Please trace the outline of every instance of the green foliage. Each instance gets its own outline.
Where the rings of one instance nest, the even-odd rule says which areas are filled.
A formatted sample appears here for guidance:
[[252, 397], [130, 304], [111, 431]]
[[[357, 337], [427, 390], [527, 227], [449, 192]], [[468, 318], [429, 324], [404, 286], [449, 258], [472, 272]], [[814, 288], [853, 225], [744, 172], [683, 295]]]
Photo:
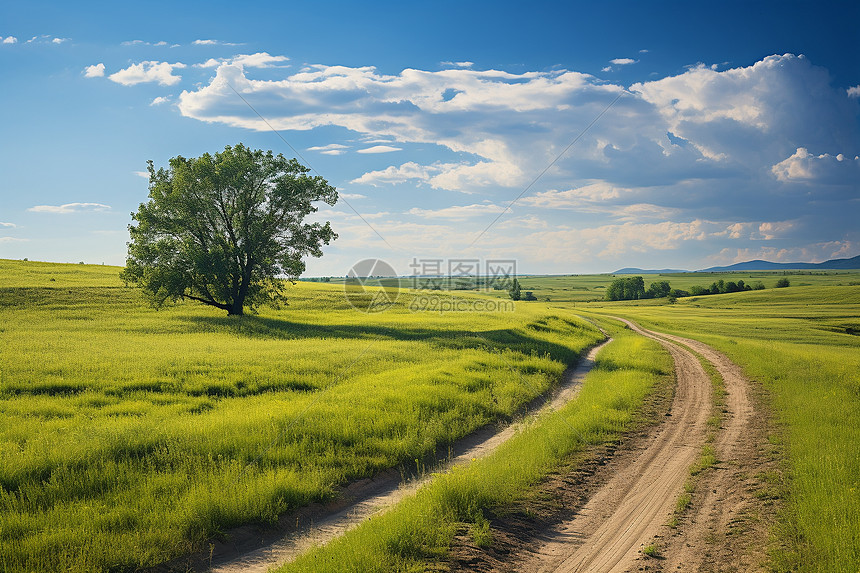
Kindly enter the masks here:
[[181, 303], [156, 313], [146, 306], [137, 290], [122, 287], [117, 268], [0, 261], [0, 482], [0, 560], [4, 571], [82, 571], [139, 570], [202, 547], [211, 536], [244, 523], [271, 523], [278, 515], [308, 503], [331, 500], [336, 486], [424, 458], [480, 427], [510, 418], [523, 405], [550, 388], [578, 353], [602, 337], [590, 324], [562, 316], [538, 302], [511, 312], [410, 313], [406, 295], [387, 312], [370, 316], [353, 311], [339, 285], [300, 282], [287, 288], [297, 310], [287, 313], [265, 308], [257, 316], [229, 317], [207, 306]]
[[321, 201], [334, 205], [338, 194], [323, 178], [307, 176], [309, 169], [292, 159], [237, 144], [219, 153], [189, 159], [179, 156], [171, 159], [169, 169], [158, 169], [149, 161], [149, 199], [132, 216], [136, 223], [129, 226], [131, 241], [128, 247], [127, 267], [121, 278], [140, 287], [156, 306], [183, 298], [195, 300], [235, 314], [243, 314], [244, 306], [280, 300], [282, 293], [281, 283], [272, 279], [279, 275], [295, 280], [305, 269], [303, 256], [322, 256], [321, 247], [337, 237], [328, 223], [303, 223], [304, 218], [317, 211], [314, 202]]
[[787, 278], [780, 278], [776, 283], [776, 288], [782, 288], [789, 287], [790, 285], [790, 280]]
[[630, 300], [636, 300], [645, 298], [646, 294], [643, 277], [639, 276], [627, 277], [615, 279], [607, 288], [605, 294], [605, 299], [609, 301]]
[[514, 278], [511, 286], [508, 292], [511, 299], [518, 302], [521, 298], [521, 288], [518, 279]]
[[671, 289], [670, 285], [668, 281], [661, 281], [657, 282], [652, 282], [644, 298], [661, 298], [669, 296]]

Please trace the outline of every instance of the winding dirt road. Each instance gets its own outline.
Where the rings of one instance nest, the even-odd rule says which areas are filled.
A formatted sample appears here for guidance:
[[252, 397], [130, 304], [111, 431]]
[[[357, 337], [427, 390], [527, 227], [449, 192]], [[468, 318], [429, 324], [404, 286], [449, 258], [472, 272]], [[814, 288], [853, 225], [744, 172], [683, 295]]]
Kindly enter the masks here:
[[[209, 570], [213, 573], [263, 573], [274, 567], [291, 561], [299, 555], [314, 546], [323, 544], [341, 535], [367, 519], [390, 508], [406, 496], [412, 494], [433, 478], [432, 474], [422, 479], [401, 483], [395, 471], [371, 480], [366, 480], [346, 492], [350, 499], [335, 511], [325, 512], [289, 535], [249, 551], [229, 549], [211, 557]], [[436, 471], [445, 471], [457, 464], [488, 455], [517, 432], [520, 424], [514, 423], [499, 431], [479, 431], [461, 441], [452, 458]], [[595, 358], [600, 349], [612, 339], [608, 339], [590, 350], [585, 358], [574, 367], [567, 370], [558, 389], [544, 404], [533, 410], [541, 411], [558, 409], [576, 396], [586, 375], [593, 367]]]
[[[747, 383], [739, 368], [721, 354], [699, 342], [645, 330], [625, 319], [619, 319], [636, 332], [659, 341], [670, 353], [675, 363], [677, 385], [670, 411], [647, 447], [631, 455], [570, 519], [540, 534], [541, 543], [511, 564], [516, 571], [569, 573], [583, 571], [606, 573], [642, 570], [645, 557], [640, 550], [657, 540], [663, 558], [658, 561], [649, 560], [648, 570], [678, 571], [727, 570], [722, 567], [712, 568], [713, 538], [716, 530], [727, 527], [742, 508], [747, 507], [749, 492], [735, 486], [729, 476], [709, 477], [704, 501], [697, 501], [689, 517], [673, 537], [665, 525], [672, 515], [691, 466], [698, 459], [707, 434], [707, 421], [713, 409], [711, 380], [694, 354], [676, 342], [694, 349], [714, 365], [723, 377], [727, 392], [726, 415], [714, 445], [719, 460], [732, 460], [740, 454], [742, 434], [753, 416]], [[755, 563], [748, 559], [745, 564], [745, 570], [755, 568]], [[661, 539], [669, 534], [668, 544]]]

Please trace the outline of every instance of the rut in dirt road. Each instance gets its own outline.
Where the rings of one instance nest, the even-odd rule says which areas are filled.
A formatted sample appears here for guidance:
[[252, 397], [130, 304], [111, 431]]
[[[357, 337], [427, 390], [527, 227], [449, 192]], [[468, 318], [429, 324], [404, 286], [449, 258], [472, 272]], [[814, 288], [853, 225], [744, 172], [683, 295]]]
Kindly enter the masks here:
[[658, 533], [671, 515], [691, 465], [698, 457], [706, 436], [707, 422], [712, 410], [712, 392], [710, 379], [695, 355], [686, 349], [666, 341], [626, 320], [620, 319], [636, 332], [657, 340], [669, 351], [675, 364], [677, 387], [670, 412], [655, 438], [631, 463], [621, 469], [606, 482], [571, 520], [545, 532], [545, 542], [536, 552], [517, 565], [517, 571], [540, 572], [622, 572], [633, 568], [642, 547]]
[[[432, 475], [424, 479], [402, 484], [391, 478], [371, 484], [366, 494], [334, 512], [319, 516], [313, 523], [302, 528], [297, 532], [259, 548], [228, 558], [215, 556], [209, 568], [203, 568], [213, 573], [263, 573], [274, 567], [294, 560], [297, 556], [313, 547], [333, 540], [372, 516], [383, 512], [408, 495], [412, 494], [432, 479]], [[612, 340], [608, 338], [589, 351], [587, 355], [573, 368], [568, 370], [561, 385], [554, 395], [539, 410], [557, 410], [576, 396], [586, 375], [592, 369], [598, 351]], [[486, 435], [472, 436], [468, 447], [438, 470], [443, 471], [459, 463], [467, 462], [471, 459], [486, 456], [516, 433], [520, 424], [512, 424], [502, 430]]]

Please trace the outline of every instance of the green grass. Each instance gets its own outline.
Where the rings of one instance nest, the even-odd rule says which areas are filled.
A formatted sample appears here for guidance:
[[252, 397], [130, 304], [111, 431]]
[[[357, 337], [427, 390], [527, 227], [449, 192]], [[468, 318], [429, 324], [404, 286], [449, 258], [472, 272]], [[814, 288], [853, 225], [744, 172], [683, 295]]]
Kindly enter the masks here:
[[[781, 289], [679, 299], [676, 305], [643, 305], [635, 303], [609, 303], [594, 305], [592, 309], [632, 318], [645, 326], [698, 339], [716, 347], [745, 369], [747, 376], [764, 384], [779, 430], [776, 442], [785, 442], [788, 496], [778, 525], [774, 529], [771, 566], [777, 571], [860, 571], [860, 391], [860, 304], [860, 286], [793, 286]], [[768, 497], [776, 489], [768, 488]]]
[[491, 542], [492, 530], [484, 515], [502, 512], [523, 497], [547, 475], [588, 447], [616, 441], [622, 432], [631, 427], [646, 395], [660, 382], [672, 375], [671, 357], [655, 342], [615, 326], [612, 336], [616, 339], [602, 350], [578, 397], [559, 410], [530, 419], [523, 429], [489, 456], [454, 468], [451, 472], [442, 475], [388, 512], [370, 519], [344, 536], [301, 556], [297, 560], [277, 570], [282, 573], [305, 572], [352, 572], [424, 571], [438, 566], [445, 558], [456, 531], [467, 524], [476, 544]]
[[[337, 486], [391, 467], [410, 467], [484, 424], [510, 419], [522, 406], [557, 382], [566, 365], [603, 336], [592, 325], [542, 305], [517, 305], [514, 312], [410, 313], [406, 295], [385, 313], [365, 315], [350, 307], [338, 285], [301, 283], [289, 288], [290, 306], [240, 318], [195, 304], [182, 304], [156, 312], [145, 305], [138, 293], [122, 286], [115, 267], [0, 261], [0, 512], [0, 569], [7, 571], [132, 571], [205, 547], [206, 539], [244, 523], [271, 523], [286, 511], [334, 496]], [[477, 538], [487, 539], [479, 526]]]
[[[692, 286], [707, 287], [720, 280], [737, 282], [741, 280], [750, 285], [760, 282], [768, 289], [773, 289], [780, 278], [788, 278], [792, 286], [840, 286], [860, 284], [860, 270], [787, 270], [708, 273], [679, 273], [639, 275], [644, 277], [646, 288], [653, 282], [668, 281], [673, 289], [689, 290]], [[519, 276], [522, 294], [530, 290], [540, 302], [563, 303], [590, 303], [604, 300], [605, 289], [615, 278], [629, 275], [600, 274], [589, 275]], [[477, 289], [492, 297], [505, 299], [509, 296], [506, 290], [485, 290], [487, 285], [475, 283], [486, 280], [466, 277], [432, 279], [433, 284], [444, 290]], [[415, 282], [409, 278], [368, 279], [370, 285], [391, 287], [398, 285], [406, 289]], [[330, 278], [331, 284], [343, 284], [343, 277]], [[664, 299], [660, 301], [651, 301], [646, 304], [657, 304], [666, 303]], [[417, 284], [425, 284], [418, 280]]]

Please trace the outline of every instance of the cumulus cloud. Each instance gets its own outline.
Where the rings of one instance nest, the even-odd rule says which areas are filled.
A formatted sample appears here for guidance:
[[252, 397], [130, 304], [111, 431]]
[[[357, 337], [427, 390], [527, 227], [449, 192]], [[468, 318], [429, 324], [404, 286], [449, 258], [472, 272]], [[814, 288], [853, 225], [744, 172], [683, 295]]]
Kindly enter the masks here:
[[365, 195], [354, 193], [349, 193], [339, 192], [338, 194], [339, 198], [343, 198], [349, 200], [365, 199], [366, 197]]
[[151, 106], [155, 106], [170, 102], [170, 97], [168, 96], [159, 96], [155, 98], [154, 98], [149, 105]]
[[772, 167], [772, 172], [778, 180], [786, 182], [826, 183], [841, 184], [857, 183], [860, 179], [860, 157], [846, 158], [843, 154], [831, 155], [827, 153], [816, 155], [810, 153], [806, 148], [800, 147], [790, 156]]
[[217, 40], [211, 39], [197, 39], [192, 42], [192, 45], [205, 46], [212, 46], [216, 45], [227, 46], [238, 46], [242, 44], [236, 43], [225, 42]]
[[1, 44], [14, 44], [18, 41], [16, 37], [12, 36], [8, 36], [4, 38], [4, 37], [0, 36], [0, 40], [2, 40]]
[[628, 65], [633, 64], [638, 62], [638, 60], [636, 60], [629, 58], [618, 58], [610, 60], [610, 63], [614, 65]]
[[60, 38], [56, 37], [51, 40], [51, 43], [56, 44], [61, 44], [67, 41], [69, 41], [69, 38]]
[[89, 78], [103, 77], [105, 74], [105, 65], [102, 63], [88, 66], [83, 70], [84, 77]]
[[366, 154], [376, 154], [393, 152], [402, 150], [402, 148], [385, 145], [378, 145], [367, 148], [361, 149], [356, 151], [357, 153]]
[[42, 213], [66, 214], [86, 212], [102, 212], [111, 210], [110, 206], [98, 203], [83, 203], [77, 202], [60, 205], [38, 205], [27, 209], [28, 211]]
[[[579, 72], [564, 70], [516, 73], [456, 66], [438, 71], [407, 69], [388, 75], [372, 67], [314, 65], [260, 80], [249, 66], [230, 60], [210, 62], [216, 73], [207, 84], [181, 93], [177, 105], [185, 117], [259, 131], [271, 129], [232, 93], [234, 87], [278, 130], [312, 130], [331, 126], [351, 131], [348, 141], [360, 141], [359, 146], [400, 148], [413, 143], [439, 152], [380, 169], [351, 175], [353, 185], [399, 185], [484, 194], [498, 203], [511, 199], [550, 164], [536, 187], [516, 204], [532, 211], [499, 223], [515, 225], [530, 214], [549, 217], [558, 210], [574, 228], [536, 229], [530, 249], [546, 248], [555, 231], [578, 242], [590, 256], [621, 252], [621, 248], [664, 250], [710, 238], [721, 242], [795, 240], [814, 226], [809, 220], [796, 225], [801, 214], [822, 198], [797, 183], [842, 185], [841, 197], [855, 198], [860, 137], [857, 100], [845, 88], [832, 86], [829, 74], [800, 55], [773, 55], [747, 66], [718, 71], [717, 66], [699, 64], [673, 76], [623, 87]], [[821, 227], [834, 214], [818, 206], [818, 231], [842, 234], [848, 231]], [[444, 206], [410, 213], [443, 222]], [[348, 147], [320, 146], [311, 150], [333, 154], [343, 153]], [[433, 225], [428, 236], [441, 236], [444, 225]], [[398, 232], [407, 223], [391, 221], [392, 234]], [[457, 206], [461, 222], [470, 206]]]
[[[328, 125], [341, 126], [374, 138], [389, 138], [395, 142], [416, 142], [433, 143], [457, 152], [478, 155], [480, 159], [471, 165], [457, 166], [456, 171], [439, 177], [434, 184], [455, 190], [468, 190], [458, 186], [495, 184], [513, 187], [524, 182], [524, 172], [517, 162], [530, 159], [512, 150], [501, 133], [525, 121], [533, 135], [552, 131], [545, 116], [547, 111], [571, 110], [570, 98], [580, 90], [585, 100], [579, 114], [596, 113], [603, 96], [619, 92], [619, 87], [598, 85], [586, 75], [573, 72], [531, 72], [516, 74], [495, 70], [483, 71], [460, 69], [438, 71], [406, 70], [395, 76], [381, 75], [373, 67], [353, 68], [341, 66], [310, 66], [282, 80], [251, 80], [240, 66], [221, 64], [209, 85], [193, 92], [185, 91], [180, 96], [180, 110], [184, 115], [206, 121], [217, 121], [249, 129], [268, 130], [266, 124], [237, 105], [230, 86], [244, 94], [276, 129], [306, 130]], [[367, 179], [378, 181], [377, 177], [369, 175]], [[506, 113], [515, 115], [500, 119]]]
[[440, 63], [443, 66], [448, 66], [460, 68], [470, 68], [475, 64], [470, 61], [461, 61], [457, 62], [449, 61], [444, 61]]
[[855, 86], [847, 88], [847, 93], [848, 97], [856, 98], [860, 97], [860, 85]]
[[146, 61], [132, 65], [109, 76], [110, 80], [125, 86], [136, 85], [142, 83], [155, 82], [163, 86], [167, 86], [174, 85], [182, 80], [180, 76], [173, 75], [174, 69], [179, 69], [187, 67], [182, 63], [172, 63], [153, 61]]
[[195, 65], [195, 67], [206, 68], [215, 68], [223, 64], [254, 68], [261, 68], [284, 67], [280, 65], [290, 60], [285, 56], [273, 56], [266, 52], [260, 52], [253, 54], [242, 54], [227, 58], [217, 59], [211, 58], [204, 62]]

